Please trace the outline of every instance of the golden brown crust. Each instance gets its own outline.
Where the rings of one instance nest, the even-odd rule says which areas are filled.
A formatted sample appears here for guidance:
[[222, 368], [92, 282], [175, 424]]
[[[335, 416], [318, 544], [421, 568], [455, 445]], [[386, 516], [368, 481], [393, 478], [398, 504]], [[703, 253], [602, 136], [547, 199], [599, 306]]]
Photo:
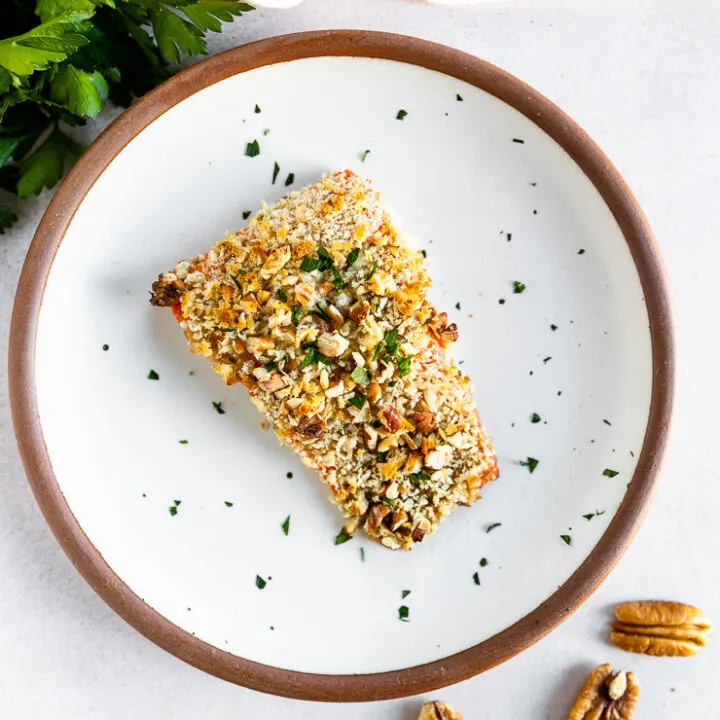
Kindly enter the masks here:
[[216, 243], [206, 255], [178, 263], [174, 271], [160, 275], [152, 302], [165, 305], [166, 290], [179, 301], [172, 307], [193, 350], [211, 359], [215, 370], [228, 385], [240, 382], [248, 389], [252, 402], [267, 416], [279, 437], [300, 454], [304, 462], [317, 470], [352, 527], [360, 527], [387, 547], [408, 549], [435, 530], [443, 517], [479, 498], [479, 487], [498, 476], [493, 447], [479, 420], [468, 378], [462, 374], [450, 351], [458, 329], [426, 299], [430, 281], [423, 257], [398, 235], [369, 181], [345, 170], [287, 196], [274, 206], [264, 206], [243, 230]]

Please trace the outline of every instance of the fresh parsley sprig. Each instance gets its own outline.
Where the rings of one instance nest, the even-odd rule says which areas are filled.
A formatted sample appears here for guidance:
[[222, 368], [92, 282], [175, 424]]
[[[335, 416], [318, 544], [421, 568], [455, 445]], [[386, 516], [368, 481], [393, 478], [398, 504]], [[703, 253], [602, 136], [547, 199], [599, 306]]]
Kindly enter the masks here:
[[[220, 32], [223, 24], [254, 8], [238, 0], [39, 0], [34, 4], [28, 1], [3, 3], [0, 27], [0, 189], [21, 198], [39, 194], [43, 189], [53, 187], [84, 150], [66, 131], [97, 116], [108, 102], [125, 107], [171, 75], [183, 56], [207, 54], [206, 36], [208, 32]], [[10, 205], [0, 203], [0, 234], [8, 229], [17, 218]]]

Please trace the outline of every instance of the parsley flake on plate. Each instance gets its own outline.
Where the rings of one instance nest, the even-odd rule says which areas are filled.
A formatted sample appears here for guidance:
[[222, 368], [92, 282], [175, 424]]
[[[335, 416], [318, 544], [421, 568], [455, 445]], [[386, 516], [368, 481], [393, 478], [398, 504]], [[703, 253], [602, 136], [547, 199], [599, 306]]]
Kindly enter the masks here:
[[605, 469], [604, 469], [602, 474], [607, 477], [612, 478], [616, 477], [619, 473], [620, 472], [607, 468]]
[[284, 521], [281, 526], [284, 535], [288, 536], [289, 534], [291, 516], [289, 514]]
[[225, 414], [226, 412], [224, 408], [222, 406], [222, 402], [220, 402], [212, 401], [212, 405], [218, 414]]
[[514, 143], [523, 144], [526, 142], [522, 139], [518, 138], [513, 138], [512, 141]]
[[526, 288], [525, 284], [519, 281], [513, 281], [513, 292], [516, 294], [520, 294], [524, 292]]
[[149, 372], [148, 377], [149, 380], [159, 380], [159, 375], [155, 370], [151, 369]]
[[274, 185], [276, 182], [276, 180], [280, 170], [280, 167], [276, 161], [274, 164], [272, 178], [272, 184]]
[[409, 608], [404, 605], [399, 607], [398, 612], [398, 616], [401, 621], [405, 622], [409, 622]]
[[531, 417], [531, 422], [532, 424], [536, 424], [540, 422], [541, 420], [541, 416], [537, 413], [533, 413]]
[[472, 575], [475, 584], [479, 586], [481, 585], [480, 576], [479, 578], [479, 574], [477, 571]]
[[367, 149], [360, 155], [361, 162], [365, 162], [366, 159], [371, 150]]
[[251, 142], [248, 142], [246, 146], [245, 153], [246, 156], [252, 158], [258, 156], [260, 153], [260, 147], [257, 138]]
[[403, 599], [404, 599], [412, 592], [409, 590], [403, 590], [401, 594], [402, 598]]
[[186, 439], [184, 439], [179, 441], [179, 444], [184, 445], [190, 444], [188, 443], [190, 442]]
[[284, 183], [285, 187], [287, 187], [293, 184], [295, 178], [294, 173], [289, 173]]
[[261, 108], [256, 104], [255, 103], [254, 112], [256, 114], [262, 113], [261, 112]]
[[462, 95], [456, 94], [456, 101], [461, 102], [463, 101]]
[[249, 218], [252, 213], [252, 210], [242, 211], [242, 218], [245, 220]]
[[261, 577], [262, 576], [256, 575], [256, 579], [255, 583], [257, 588], [261, 590], [265, 588], [268, 582]]
[[502, 525], [502, 523], [496, 522], [497, 523], [492, 523], [488, 525], [486, 529], [486, 533], [489, 533]]
[[400, 109], [397, 114], [396, 117], [397, 120], [404, 120], [404, 119], [408, 114], [408, 112], [403, 109]]
[[561, 535], [560, 537], [566, 545], [571, 546], [572, 544], [572, 540], [570, 536], [568, 535]]
[[343, 544], [352, 539], [352, 535], [348, 534], [341, 530], [336, 537], [334, 544], [339, 545]]
[[539, 460], [531, 457], [527, 457], [526, 461], [520, 461], [519, 464], [523, 467], [527, 467], [531, 475], [535, 470], [539, 464]]
[[483, 557], [479, 562], [480, 567], [486, 567], [488, 564], [488, 559]]
[[228, 507], [233, 507], [234, 505], [234, 503], [230, 501], [224, 501], [225, 506]]

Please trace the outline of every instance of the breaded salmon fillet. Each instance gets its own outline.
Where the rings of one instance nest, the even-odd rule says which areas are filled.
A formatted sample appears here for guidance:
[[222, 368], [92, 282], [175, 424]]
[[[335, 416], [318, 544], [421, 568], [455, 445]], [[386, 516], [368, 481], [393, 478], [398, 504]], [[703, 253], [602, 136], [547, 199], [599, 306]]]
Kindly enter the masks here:
[[193, 350], [209, 358], [215, 371], [229, 384], [242, 383], [283, 442], [297, 451], [305, 464], [317, 470], [346, 519], [344, 532], [351, 535], [358, 527], [390, 549], [408, 549], [434, 531], [442, 518], [478, 499], [481, 486], [499, 475], [493, 447], [479, 420], [468, 377], [463, 375], [450, 352], [458, 329], [425, 298], [431, 283], [422, 253], [409, 247], [397, 232], [370, 181], [345, 170], [286, 196], [273, 206], [264, 205], [244, 229], [217, 242], [206, 254], [180, 263], [153, 283], [152, 304], [171, 307]]

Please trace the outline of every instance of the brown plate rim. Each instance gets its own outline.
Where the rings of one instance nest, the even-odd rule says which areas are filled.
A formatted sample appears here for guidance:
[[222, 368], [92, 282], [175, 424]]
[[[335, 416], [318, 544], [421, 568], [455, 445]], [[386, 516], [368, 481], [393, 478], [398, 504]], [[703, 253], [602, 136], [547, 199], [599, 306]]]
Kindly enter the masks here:
[[[175, 75], [122, 113], [97, 139], [70, 172], [51, 201], [33, 238], [20, 278], [11, 321], [9, 359], [10, 400], [18, 446], [31, 487], [49, 526], [75, 567], [112, 609], [150, 640], [190, 664], [226, 680], [264, 692], [301, 699], [321, 701], [373, 701], [419, 694], [461, 681], [504, 662], [542, 638], [579, 607], [610, 572], [631, 542], [651, 504], [670, 431], [675, 379], [675, 340], [668, 286], [659, 252], [646, 218], [619, 173], [590, 137], [556, 106], [531, 87], [496, 66], [461, 51], [421, 39], [372, 31], [331, 30], [299, 33], [262, 40], [221, 53]], [[53, 473], [38, 414], [35, 381], [35, 340], [38, 316], [52, 261], [77, 208], [102, 172], [131, 139], [171, 107], [197, 91], [240, 72], [275, 63], [316, 56], [350, 56], [378, 58], [413, 64], [446, 74], [485, 90], [522, 113], [549, 135], [573, 158], [602, 196], [622, 230], [634, 260], [644, 292], [649, 319], [653, 362], [652, 399], [643, 447], [625, 497], [608, 528], [584, 562], [552, 596], [515, 624], [477, 645], [438, 661], [396, 671], [354, 675], [315, 674], [286, 670], [250, 661], [213, 647], [176, 626], [141, 600], [110, 568], [73, 516]]]

